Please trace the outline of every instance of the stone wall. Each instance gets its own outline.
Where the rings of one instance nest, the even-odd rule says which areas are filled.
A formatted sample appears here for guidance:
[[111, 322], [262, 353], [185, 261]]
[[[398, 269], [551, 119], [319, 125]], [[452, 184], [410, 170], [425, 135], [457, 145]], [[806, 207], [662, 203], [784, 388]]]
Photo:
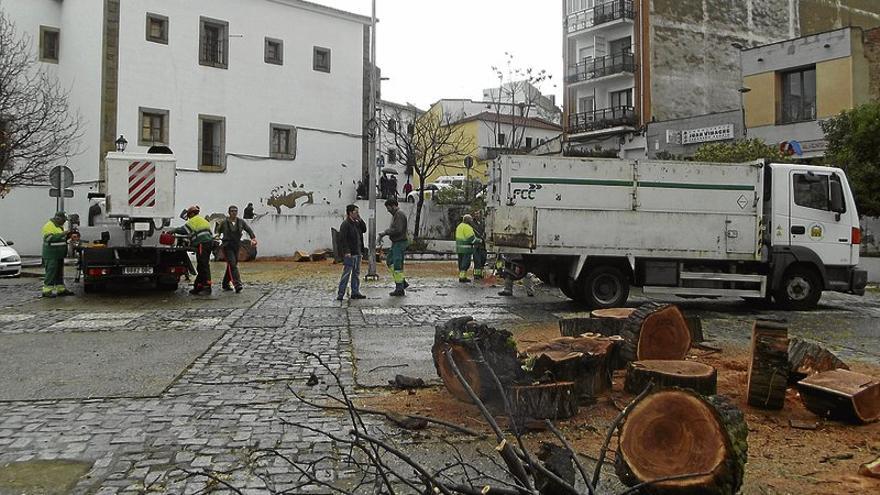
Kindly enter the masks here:
[[876, 28], [864, 32], [864, 53], [869, 65], [869, 94], [872, 99], [876, 99], [880, 98], [880, 28]]

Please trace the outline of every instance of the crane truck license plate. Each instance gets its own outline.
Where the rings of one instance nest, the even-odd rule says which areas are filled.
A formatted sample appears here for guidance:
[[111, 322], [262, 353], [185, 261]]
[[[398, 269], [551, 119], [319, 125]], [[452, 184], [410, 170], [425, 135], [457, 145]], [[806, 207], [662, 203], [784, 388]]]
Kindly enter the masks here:
[[124, 267], [123, 273], [126, 275], [153, 275], [153, 267]]

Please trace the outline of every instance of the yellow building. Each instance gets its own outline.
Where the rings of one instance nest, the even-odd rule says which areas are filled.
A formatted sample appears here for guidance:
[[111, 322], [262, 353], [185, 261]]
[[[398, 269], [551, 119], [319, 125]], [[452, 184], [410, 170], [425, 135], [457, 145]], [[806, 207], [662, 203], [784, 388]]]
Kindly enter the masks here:
[[[542, 118], [507, 115], [487, 110], [471, 115], [464, 115], [460, 112], [452, 115], [445, 111], [440, 103], [434, 105], [420, 118], [431, 119], [453, 129], [454, 138], [464, 145], [459, 148], [460, 153], [450, 154], [438, 168], [428, 177], [426, 182], [431, 183], [444, 176], [468, 176], [485, 184], [487, 180], [488, 163], [502, 152], [526, 152], [546, 142], [556, 138], [562, 133], [562, 127]], [[467, 158], [471, 159], [473, 165], [469, 172], [464, 165]]]
[[745, 118], [749, 137], [763, 138], [768, 144], [776, 144], [794, 154], [806, 158], [823, 156], [827, 145], [819, 122], [880, 96], [877, 81], [872, 85], [872, 73], [876, 75], [880, 65], [880, 28], [866, 31], [856, 27], [850, 27], [743, 50], [742, 56], [743, 84]]

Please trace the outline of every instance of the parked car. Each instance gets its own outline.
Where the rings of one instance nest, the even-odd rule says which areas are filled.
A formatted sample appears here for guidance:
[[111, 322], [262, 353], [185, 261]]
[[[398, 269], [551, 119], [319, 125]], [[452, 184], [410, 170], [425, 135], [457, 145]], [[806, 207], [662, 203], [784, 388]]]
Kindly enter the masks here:
[[[436, 193], [441, 190], [450, 188], [451, 186], [447, 184], [430, 183], [425, 185], [425, 200], [429, 200], [433, 198]], [[418, 188], [414, 188], [406, 197], [406, 201], [412, 203], [416, 202], [418, 198], [419, 192]]]
[[16, 250], [11, 247], [14, 243], [5, 241], [3, 238], [0, 238], [0, 276], [7, 276], [18, 277], [21, 273], [21, 259]]

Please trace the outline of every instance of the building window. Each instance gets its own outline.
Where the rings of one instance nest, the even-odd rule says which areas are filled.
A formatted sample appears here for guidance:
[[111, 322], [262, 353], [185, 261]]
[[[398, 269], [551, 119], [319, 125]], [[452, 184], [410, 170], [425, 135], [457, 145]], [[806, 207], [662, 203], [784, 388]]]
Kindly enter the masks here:
[[296, 128], [292, 126], [276, 124], [270, 124], [270, 157], [277, 159], [286, 159], [291, 160], [295, 159], [296, 149]]
[[782, 109], [779, 123], [787, 123], [816, 120], [816, 74], [815, 67], [808, 68], [781, 74]]
[[283, 65], [283, 41], [277, 39], [267, 38], [265, 40], [264, 61], [270, 64]]
[[314, 47], [313, 70], [330, 73], [331, 71], [331, 50], [328, 48]]
[[138, 145], [143, 146], [163, 145], [167, 146], [169, 143], [168, 135], [169, 137], [168, 128], [169, 114], [168, 110], [164, 110], [147, 108], [139, 108], [140, 131], [138, 138]]
[[393, 133], [397, 131], [397, 121], [394, 119], [389, 119], [387, 127], [389, 132]]
[[163, 44], [168, 44], [169, 29], [168, 17], [159, 14], [147, 13], [146, 16], [146, 41]]
[[611, 107], [614, 108], [619, 108], [621, 107], [628, 108], [632, 107], [633, 101], [633, 93], [632, 89], [629, 89], [621, 91], [613, 92], [610, 93]]
[[227, 69], [228, 67], [228, 22], [209, 19], [205, 18], [200, 18], [200, 42], [199, 61], [201, 65]]
[[527, 149], [531, 149], [533, 146], [533, 138], [531, 137], [526, 137], [525, 140], [525, 148]]
[[506, 143], [506, 135], [503, 133], [498, 133], [497, 138], [497, 146], [504, 146]]
[[44, 26], [40, 26], [40, 62], [58, 63], [60, 54], [60, 29]]
[[579, 106], [579, 111], [582, 113], [589, 113], [595, 111], [594, 101], [594, 97], [590, 96], [588, 97], [583, 97], [579, 98], [578, 102]]
[[199, 115], [199, 156], [198, 161], [200, 170], [205, 171], [222, 171], [225, 166], [225, 118], [214, 116]]
[[820, 210], [830, 211], [829, 176], [809, 174], [794, 174], [793, 178], [794, 192], [794, 200], [796, 205], [808, 208]]
[[393, 149], [389, 149], [387, 154], [388, 158], [388, 162], [389, 164], [393, 164], [397, 163], [397, 150]]

